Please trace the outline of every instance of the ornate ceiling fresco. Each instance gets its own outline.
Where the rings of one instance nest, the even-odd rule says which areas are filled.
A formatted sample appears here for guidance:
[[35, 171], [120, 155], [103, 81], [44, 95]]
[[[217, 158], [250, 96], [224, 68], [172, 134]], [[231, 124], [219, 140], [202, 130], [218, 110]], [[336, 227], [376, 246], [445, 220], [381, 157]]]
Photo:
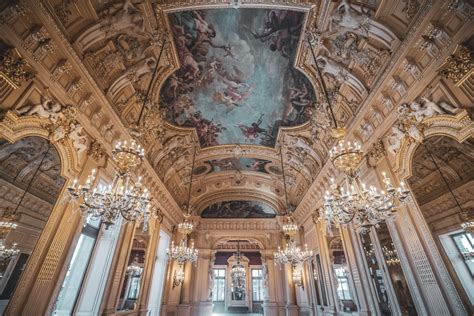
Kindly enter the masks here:
[[[377, 99], [369, 95], [399, 46], [400, 40], [421, 4], [407, 12], [408, 1], [380, 10], [380, 1], [351, 2], [346, 0], [334, 1], [238, 1], [234, 7], [227, 1], [155, 1], [143, 0], [73, 1], [43, 0], [44, 6], [54, 17], [66, 42], [86, 69], [87, 77], [72, 76], [71, 63], [65, 60], [48, 64], [56, 81], [74, 97], [87, 84], [94, 84], [104, 96], [99, 99], [85, 93], [74, 101], [96, 126], [100, 133], [112, 139], [114, 135], [114, 123], [102, 114], [103, 103], [109, 103], [126, 127], [136, 123], [148, 88], [151, 82], [150, 98], [142, 121], [144, 133], [139, 139], [145, 146], [149, 163], [179, 205], [186, 203], [193, 154], [196, 150], [196, 166], [190, 201], [196, 210], [224, 201], [258, 201], [268, 204], [277, 212], [283, 212], [285, 205], [281, 168], [280, 148], [282, 150], [290, 204], [298, 206], [327, 160], [328, 149], [334, 141], [329, 132], [331, 124], [308, 44], [310, 42], [328, 87], [336, 118], [341, 123], [349, 124], [365, 100], [372, 97], [373, 111], [353, 130], [354, 140], [361, 141], [368, 139], [403, 92], [394, 82], [394, 91], [388, 98]], [[24, 32], [28, 43], [48, 36], [44, 26]], [[156, 78], [150, 82], [160, 55]], [[388, 28], [382, 20], [397, 27]]]
[[308, 120], [311, 110], [314, 105], [314, 95], [311, 85], [304, 75], [293, 67], [296, 52], [304, 22], [304, 12], [282, 10], [246, 9], [221, 9], [213, 10], [186, 11], [168, 14], [181, 67], [169, 77], [161, 90], [161, 105], [167, 109], [169, 122], [179, 126], [195, 127], [202, 147], [224, 144], [256, 144], [274, 147], [280, 126], [289, 126], [300, 125]]
[[247, 201], [224, 201], [209, 206], [200, 213], [201, 217], [206, 218], [271, 218], [275, 217], [277, 213], [272, 208], [265, 204], [259, 202]]

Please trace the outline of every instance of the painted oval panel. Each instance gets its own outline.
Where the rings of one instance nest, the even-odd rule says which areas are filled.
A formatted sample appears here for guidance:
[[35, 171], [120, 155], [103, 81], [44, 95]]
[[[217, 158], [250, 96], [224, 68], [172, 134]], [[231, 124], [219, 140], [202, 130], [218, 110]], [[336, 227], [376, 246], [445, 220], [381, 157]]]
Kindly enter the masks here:
[[311, 85], [305, 76], [293, 67], [296, 52], [304, 20], [304, 12], [264, 9], [214, 9], [170, 13], [169, 17], [173, 32], [174, 40], [181, 64], [180, 69], [173, 73], [164, 84], [160, 92], [162, 104], [167, 110], [167, 120], [176, 126], [195, 127], [202, 147], [224, 144], [253, 144], [274, 147], [279, 127], [301, 125], [308, 120], [314, 101], [314, 93]]

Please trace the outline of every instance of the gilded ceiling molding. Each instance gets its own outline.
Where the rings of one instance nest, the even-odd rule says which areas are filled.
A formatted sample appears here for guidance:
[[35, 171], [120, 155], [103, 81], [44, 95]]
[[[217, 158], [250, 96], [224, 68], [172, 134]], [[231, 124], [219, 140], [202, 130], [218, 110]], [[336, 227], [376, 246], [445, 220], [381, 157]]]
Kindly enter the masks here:
[[210, 230], [217, 230], [224, 231], [227, 233], [226, 237], [228, 237], [228, 232], [232, 230], [242, 231], [248, 235], [248, 231], [263, 231], [267, 230], [279, 232], [280, 226], [275, 219], [200, 219], [199, 223], [197, 228], [201, 231]]
[[15, 49], [6, 46], [6, 44], [0, 41], [0, 79], [4, 81], [14, 89], [18, 88], [25, 82], [33, 78], [34, 76], [32, 69], [25, 59], [23, 59]]
[[449, 56], [440, 68], [439, 73], [444, 77], [453, 81], [456, 86], [460, 86], [474, 74], [474, 52], [467, 47], [459, 43], [453, 53]]
[[307, 10], [317, 5], [314, 1], [306, 0], [295, 0], [291, 1], [285, 0], [181, 0], [177, 1], [171, 0], [160, 0], [156, 9], [171, 12], [178, 11], [199, 9], [224, 8], [275, 8], [297, 10]]
[[394, 166], [394, 171], [399, 175], [401, 179], [407, 179], [413, 174], [412, 165], [413, 157], [418, 146], [422, 143], [424, 139], [434, 136], [446, 136], [454, 139], [459, 142], [462, 142], [470, 138], [474, 137], [474, 122], [469, 116], [466, 110], [463, 110], [455, 115], [440, 115], [429, 118], [423, 122], [426, 126], [420, 139], [415, 141], [413, 138], [408, 137], [404, 137], [401, 142], [399, 151], [396, 154]]

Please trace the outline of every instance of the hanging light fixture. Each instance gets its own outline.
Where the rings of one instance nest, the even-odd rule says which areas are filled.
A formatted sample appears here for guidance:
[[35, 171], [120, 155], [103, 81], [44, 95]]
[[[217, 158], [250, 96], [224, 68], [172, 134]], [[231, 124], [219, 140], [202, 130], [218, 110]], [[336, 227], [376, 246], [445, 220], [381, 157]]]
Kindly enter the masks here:
[[346, 225], [352, 222], [355, 223], [361, 233], [367, 233], [371, 226], [378, 226], [378, 224], [394, 216], [395, 212], [395, 201], [404, 202], [410, 192], [402, 181], [399, 188], [393, 187], [389, 178], [383, 172], [383, 180], [385, 187], [385, 191], [379, 191], [373, 186], [368, 187], [358, 179], [358, 168], [364, 157], [364, 154], [359, 143], [344, 142], [345, 132], [345, 127], [339, 127], [333, 111], [326, 85], [317, 61], [311, 41], [308, 35], [308, 42], [320, 81], [334, 126], [332, 132], [332, 136], [337, 140], [336, 144], [329, 152], [330, 159], [335, 168], [345, 174], [346, 178], [346, 188], [339, 186], [331, 178], [331, 185], [324, 198], [324, 208], [319, 217], [328, 223], [328, 230], [332, 224], [341, 225]]
[[391, 245], [391, 249], [388, 248], [390, 247], [384, 246], [382, 247], [382, 251], [386, 262], [388, 266], [393, 266], [398, 265], [400, 264], [400, 260], [398, 257], [398, 256], [397, 252], [392, 243]]
[[237, 241], [237, 252], [235, 256], [237, 260], [236, 264], [233, 265], [231, 271], [231, 276], [234, 281], [238, 284], [244, 283], [241, 281], [245, 279], [246, 275], [246, 271], [244, 266], [241, 263], [241, 255], [239, 243], [241, 241]]
[[311, 259], [314, 253], [308, 249], [307, 245], [305, 245], [305, 249], [303, 250], [296, 246], [296, 242], [292, 237], [297, 234], [299, 230], [298, 226], [294, 223], [291, 217], [292, 208], [289, 204], [287, 192], [286, 181], [283, 159], [282, 148], [280, 148], [280, 153], [282, 173], [286, 207], [286, 223], [282, 227], [282, 233], [284, 234], [286, 241], [286, 245], [284, 249], [281, 249], [279, 245], [278, 250], [274, 254], [275, 263], [280, 265], [291, 264], [295, 272], [296, 268], [296, 265], [304, 262]]
[[172, 240], [171, 247], [166, 250], [169, 260], [173, 260], [177, 262], [179, 267], [174, 273], [173, 278], [173, 288], [180, 285], [184, 282], [184, 276], [185, 278], [183, 267], [186, 262], [193, 263], [197, 261], [198, 257], [198, 249], [194, 249], [194, 241], [189, 248], [188, 245], [188, 236], [194, 229], [194, 224], [189, 219], [191, 216], [191, 204], [190, 206], [191, 199], [192, 185], [196, 154], [196, 147], [194, 147], [192, 165], [191, 169], [187, 203], [184, 207], [184, 221], [178, 224], [178, 231], [182, 236], [178, 246], [176, 246]]
[[[100, 185], [97, 187], [93, 187], [96, 176], [96, 172], [94, 168], [83, 185], [78, 185], [76, 179], [68, 189], [69, 195], [72, 200], [77, 201], [82, 200], [79, 207], [82, 217], [90, 217], [94, 219], [100, 219], [107, 229], [117, 221], [120, 216], [126, 221], [143, 221], [143, 230], [147, 231], [148, 218], [151, 201], [148, 191], [141, 182], [141, 177], [133, 184], [131, 178], [133, 172], [143, 161], [145, 157], [145, 153], [144, 149], [135, 139], [117, 142], [112, 151], [112, 158], [117, 168], [117, 172], [110, 186]], [[136, 124], [130, 129], [130, 133], [136, 136], [140, 135], [140, 125], [153, 83], [155, 79], [160, 61], [166, 42], [166, 37], [164, 37], [158, 59], [146, 93], [144, 97], [142, 107]]]

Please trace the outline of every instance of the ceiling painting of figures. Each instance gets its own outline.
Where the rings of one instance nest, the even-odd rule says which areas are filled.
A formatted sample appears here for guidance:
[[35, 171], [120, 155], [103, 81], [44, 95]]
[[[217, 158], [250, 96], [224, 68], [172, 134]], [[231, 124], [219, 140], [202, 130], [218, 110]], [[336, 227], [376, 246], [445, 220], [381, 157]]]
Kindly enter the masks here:
[[236, 170], [241, 170], [254, 171], [268, 173], [266, 165], [272, 162], [268, 160], [259, 159], [255, 158], [224, 158], [222, 159], [217, 159], [205, 161], [204, 164], [209, 167], [204, 169], [200, 168], [195, 168], [195, 174], [200, 174], [205, 173], [200, 170], [206, 170], [209, 172], [214, 172]]
[[166, 80], [160, 92], [161, 98], [161, 106], [165, 107], [168, 121], [175, 125], [185, 127], [195, 127], [202, 147], [206, 147], [224, 144], [252, 144], [274, 147], [279, 127], [300, 125], [308, 120], [314, 101], [314, 92], [309, 82], [304, 75], [293, 67], [296, 52], [304, 21], [304, 13], [295, 11], [263, 9], [215, 9], [178, 12], [169, 14], [176, 48], [182, 66]]
[[263, 203], [252, 201], [226, 201], [213, 204], [204, 209], [201, 214], [201, 217], [206, 218], [273, 218], [276, 216], [276, 212], [269, 206]]

